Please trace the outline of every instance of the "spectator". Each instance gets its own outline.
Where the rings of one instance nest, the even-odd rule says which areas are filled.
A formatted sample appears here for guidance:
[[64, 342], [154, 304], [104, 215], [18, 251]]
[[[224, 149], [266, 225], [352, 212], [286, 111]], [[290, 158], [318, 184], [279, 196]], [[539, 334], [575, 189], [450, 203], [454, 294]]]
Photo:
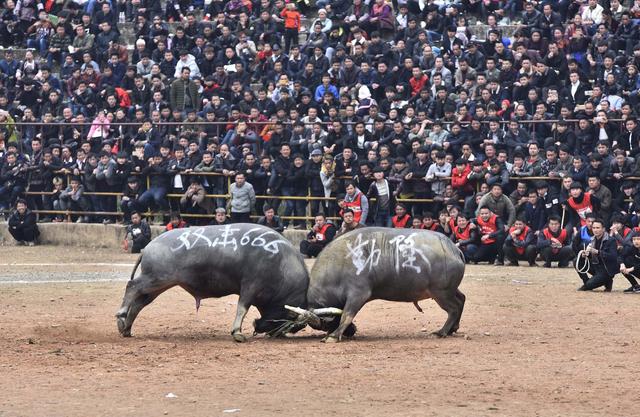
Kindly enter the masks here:
[[384, 177], [384, 170], [380, 167], [376, 167], [373, 171], [374, 180], [368, 188], [367, 198], [368, 200], [375, 199], [375, 203], [372, 208], [373, 225], [380, 227], [389, 227], [392, 225], [391, 218], [391, 209], [396, 206], [394, 194], [390, 184]]
[[360, 228], [365, 227], [362, 223], [355, 221], [355, 215], [354, 211], [349, 208], [343, 210], [342, 216], [343, 222], [339, 230], [336, 234], [336, 237], [343, 235], [353, 230]]
[[151, 230], [147, 222], [142, 220], [140, 213], [134, 211], [131, 215], [131, 223], [127, 226], [124, 243], [124, 249], [130, 253], [140, 253], [148, 244], [151, 240]]
[[126, 184], [123, 190], [123, 194], [121, 200], [121, 207], [123, 214], [124, 224], [127, 225], [131, 222], [131, 213], [141, 211], [139, 200], [142, 193], [138, 177], [130, 176], [127, 180]]
[[637, 280], [639, 277], [638, 271], [640, 267], [640, 234], [632, 234], [631, 245], [627, 245], [624, 247], [619, 270], [631, 284], [631, 286], [623, 291], [626, 293], [640, 293], [640, 285]]
[[395, 204], [395, 215], [391, 218], [392, 228], [411, 228], [412, 224], [412, 220], [411, 216], [407, 212], [407, 210], [405, 206], [401, 204]]
[[58, 208], [55, 204], [53, 209], [65, 211], [79, 211], [84, 213], [78, 216], [76, 222], [79, 223], [89, 223], [89, 216], [86, 214], [89, 210], [89, 203], [83, 194], [84, 194], [84, 190], [80, 178], [73, 176], [70, 180], [69, 184], [65, 190], [60, 194]]
[[176, 229], [180, 229], [188, 227], [187, 223], [183, 220], [179, 212], [172, 212], [170, 217], [170, 221], [165, 227], [165, 231], [170, 231]]
[[460, 213], [456, 219], [456, 226], [452, 229], [450, 237], [455, 244], [462, 252], [465, 258], [465, 262], [467, 263], [473, 260], [478, 249], [477, 240], [478, 237], [476, 228], [472, 226], [471, 222], [469, 220], [469, 216], [464, 212]]
[[231, 211], [231, 223], [251, 223], [250, 216], [251, 212], [255, 206], [255, 193], [252, 185], [246, 182], [244, 173], [237, 173], [235, 176], [235, 182], [231, 185], [229, 190], [231, 197], [228, 204]]
[[488, 262], [489, 264], [502, 265], [503, 261], [499, 257], [501, 252], [505, 229], [504, 223], [501, 218], [494, 213], [487, 206], [482, 206], [476, 219], [474, 224], [477, 229], [480, 236], [480, 240], [477, 251], [471, 259], [474, 263], [483, 262]]
[[215, 216], [212, 222], [211, 221], [211, 225], [224, 225], [232, 223], [229, 220], [225, 209], [221, 207], [217, 207], [215, 211]]
[[353, 182], [348, 182], [345, 187], [346, 194], [344, 200], [344, 207], [352, 211], [355, 221], [365, 226], [369, 211], [369, 206], [367, 197], [359, 190]]
[[529, 228], [522, 219], [516, 219], [513, 226], [508, 231], [503, 247], [503, 251], [507, 260], [509, 261], [509, 266], [519, 266], [518, 260], [524, 260], [528, 261], [529, 266], [535, 266], [535, 261], [537, 254], [536, 247], [533, 243], [535, 238], [534, 231]]
[[281, 218], [275, 214], [275, 210], [271, 207], [267, 206], [264, 210], [264, 215], [258, 219], [257, 224], [261, 225], [266, 226], [280, 233], [284, 233], [284, 226]]
[[555, 215], [549, 218], [548, 226], [538, 235], [537, 247], [544, 262], [544, 268], [551, 268], [551, 262], [558, 262], [558, 267], [567, 267], [569, 262], [574, 255], [570, 243], [571, 241], [570, 234], [567, 229], [561, 228], [561, 219]]
[[40, 234], [36, 221], [36, 216], [32, 211], [27, 208], [27, 202], [23, 199], [18, 199], [16, 202], [15, 210], [8, 219], [8, 228], [9, 232], [16, 241], [18, 245], [34, 246], [35, 245]]
[[196, 215], [188, 222], [193, 225], [205, 225], [208, 221], [204, 218], [197, 217], [211, 213], [210, 199], [206, 198], [206, 192], [202, 184], [201, 178], [197, 176], [190, 176], [190, 184], [186, 191], [180, 199], [180, 210], [184, 213], [191, 215]]
[[334, 225], [326, 220], [325, 215], [317, 215], [315, 218], [315, 223], [311, 230], [307, 235], [307, 239], [300, 242], [300, 251], [302, 254], [311, 258], [317, 257], [327, 244], [328, 245], [336, 235], [336, 230]]

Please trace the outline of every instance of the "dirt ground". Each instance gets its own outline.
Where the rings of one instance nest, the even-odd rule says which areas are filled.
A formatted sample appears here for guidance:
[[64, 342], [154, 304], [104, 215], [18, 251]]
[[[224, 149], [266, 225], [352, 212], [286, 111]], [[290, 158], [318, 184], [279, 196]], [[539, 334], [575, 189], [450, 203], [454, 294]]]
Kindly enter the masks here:
[[[0, 416], [275, 416], [629, 416], [637, 413], [640, 335], [638, 318], [640, 295], [621, 294], [628, 282], [618, 277], [612, 294], [575, 292], [579, 282], [572, 269], [556, 269], [470, 266], [460, 289], [468, 296], [459, 336], [439, 340], [428, 334], [442, 326], [446, 314], [431, 300], [422, 301], [423, 315], [410, 304], [371, 302], [356, 318], [358, 336], [351, 341], [327, 345], [320, 342], [321, 334], [308, 329], [289, 339], [251, 338], [247, 344], [235, 344], [229, 334], [237, 297], [204, 300], [198, 314], [192, 297], [178, 288], [165, 293], [141, 313], [133, 328], [134, 338], [124, 339], [117, 334], [115, 318], [135, 256], [94, 250], [3, 247], [0, 266]], [[253, 310], [245, 323], [245, 333], [250, 334], [252, 320], [256, 314]]]

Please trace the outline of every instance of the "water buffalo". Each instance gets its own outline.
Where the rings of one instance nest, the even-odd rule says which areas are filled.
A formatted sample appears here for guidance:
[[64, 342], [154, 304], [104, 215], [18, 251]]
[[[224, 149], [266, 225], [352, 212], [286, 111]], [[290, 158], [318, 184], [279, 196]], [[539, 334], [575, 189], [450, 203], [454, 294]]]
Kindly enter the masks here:
[[[305, 306], [308, 283], [308, 273], [300, 253], [283, 236], [269, 228], [253, 224], [234, 224], [232, 225], [199, 227], [174, 230], [160, 235], [147, 246], [138, 260], [127, 285], [121, 308], [116, 314], [118, 329], [122, 336], [130, 336], [132, 324], [141, 310], [163, 292], [175, 286], [180, 286], [195, 298], [197, 308], [201, 299], [239, 294], [236, 317], [233, 323], [232, 332], [234, 340], [241, 342], [246, 340], [241, 331], [242, 322], [249, 308], [253, 305], [259, 310], [261, 317], [253, 323], [257, 333], [263, 333], [272, 330], [280, 321], [292, 318], [292, 313], [284, 309], [285, 304]], [[134, 279], [136, 269], [141, 264], [141, 274]]]
[[348, 336], [355, 332], [352, 322], [359, 310], [368, 302], [375, 299], [394, 301], [413, 302], [420, 312], [418, 301], [432, 297], [448, 315], [447, 323], [435, 334], [444, 337], [457, 331], [465, 302], [465, 296], [458, 288], [464, 275], [465, 265], [462, 253], [446, 236], [435, 232], [410, 229], [396, 229], [372, 227], [352, 231], [331, 242], [320, 254], [311, 271], [307, 300], [309, 308], [335, 307], [344, 310], [339, 322], [335, 322], [325, 341], [334, 342], [341, 340], [343, 334]]

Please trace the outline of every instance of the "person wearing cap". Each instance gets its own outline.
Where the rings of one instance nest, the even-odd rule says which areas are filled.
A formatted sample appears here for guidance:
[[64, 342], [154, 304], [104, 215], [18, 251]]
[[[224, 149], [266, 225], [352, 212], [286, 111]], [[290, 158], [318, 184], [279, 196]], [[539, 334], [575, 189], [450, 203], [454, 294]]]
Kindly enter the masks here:
[[619, 214], [628, 217], [632, 225], [638, 224], [638, 214], [640, 214], [640, 207], [637, 194], [636, 184], [629, 180], [623, 182], [622, 186], [620, 188], [620, 192], [617, 192], [612, 204], [612, 211], [613, 215]]
[[374, 180], [369, 186], [366, 198], [370, 200], [375, 199], [371, 209], [374, 225], [380, 227], [391, 227], [391, 209], [396, 206], [396, 203], [393, 190], [389, 182], [384, 177], [384, 170], [379, 166], [373, 169], [373, 176]]
[[578, 182], [573, 182], [570, 187], [570, 196], [564, 204], [568, 218], [567, 224], [576, 227], [586, 225], [586, 219], [588, 214], [597, 214], [599, 206], [599, 199], [590, 193], [585, 193], [583, 190], [583, 185]]
[[596, 198], [599, 203], [597, 215], [608, 223], [611, 213], [612, 202], [613, 200], [611, 190], [606, 186], [602, 184], [602, 182], [598, 176], [587, 176], [587, 183], [588, 187], [586, 191], [591, 195], [592, 199]]

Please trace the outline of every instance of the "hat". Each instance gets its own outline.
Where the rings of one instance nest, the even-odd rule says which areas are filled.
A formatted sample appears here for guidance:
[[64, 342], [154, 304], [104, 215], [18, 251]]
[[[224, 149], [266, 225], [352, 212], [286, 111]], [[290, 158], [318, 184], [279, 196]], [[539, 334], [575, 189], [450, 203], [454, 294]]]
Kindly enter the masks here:
[[183, 49], [183, 51], [182, 49], [179, 53], [180, 56], [187, 55], [190, 53], [188, 51]]
[[417, 149], [416, 153], [429, 153], [429, 151], [427, 147], [426, 146], [422, 146]]
[[571, 189], [583, 189], [583, 185], [579, 182], [575, 181], [571, 183], [570, 188]]
[[129, 176], [127, 180], [127, 183], [135, 183], [139, 182], [139, 179], [137, 177], [133, 176]]
[[636, 186], [630, 181], [626, 181], [622, 183], [621, 189], [626, 189], [633, 188]]
[[398, 164], [402, 164], [406, 163], [406, 159], [403, 157], [396, 157], [394, 161], [394, 163]]
[[279, 44], [275, 43], [275, 45], [274, 43], [271, 49], [274, 51], [276, 51], [280, 50], [280, 48]]
[[341, 193], [343, 194], [337, 194], [336, 199], [337, 201], [342, 200], [346, 199], [345, 198], [345, 194]]
[[311, 152], [311, 156], [320, 156], [322, 155], [322, 151], [319, 149], [315, 149]]

